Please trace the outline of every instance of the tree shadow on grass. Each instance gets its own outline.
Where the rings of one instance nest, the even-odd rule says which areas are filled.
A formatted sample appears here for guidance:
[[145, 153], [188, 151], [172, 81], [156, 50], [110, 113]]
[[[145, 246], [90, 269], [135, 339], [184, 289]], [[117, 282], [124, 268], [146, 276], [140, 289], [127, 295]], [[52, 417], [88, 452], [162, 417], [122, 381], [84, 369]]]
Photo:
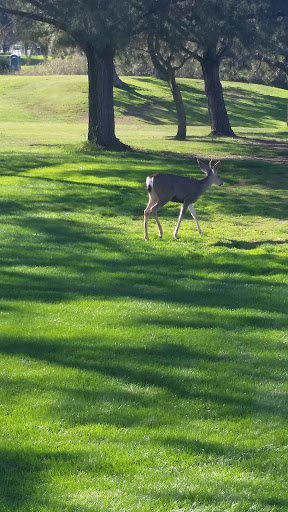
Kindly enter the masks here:
[[[153, 498], [159, 502], [168, 504], [175, 503], [185, 510], [194, 510], [196, 505], [199, 511], [203, 509], [218, 511], [219, 510], [233, 510], [239, 503], [239, 509], [247, 510], [252, 509], [264, 511], [265, 510], [277, 510], [285, 512], [288, 505], [288, 500], [277, 496], [275, 492], [271, 493], [271, 498], [266, 498], [260, 494], [255, 493], [253, 482], [250, 486], [243, 478], [239, 477], [237, 484], [228, 482], [228, 478], [225, 478], [225, 483], [216, 477], [214, 472], [213, 478], [209, 476], [209, 486], [203, 477], [203, 488], [189, 491], [179, 490], [175, 487], [169, 491], [160, 491], [152, 493]], [[193, 489], [193, 484], [190, 485]], [[192, 506], [193, 508], [187, 508]]]
[[[145, 185], [145, 177], [154, 172], [163, 171], [202, 178], [196, 160], [191, 163], [190, 158], [164, 154], [134, 152], [136, 153], [122, 155], [119, 162], [119, 156], [115, 154], [111, 155], [117, 165], [111, 164], [111, 169], [107, 168], [107, 158], [101, 154], [96, 157], [95, 169], [87, 169], [66, 171], [50, 174], [50, 162], [47, 166], [47, 171], [41, 159], [28, 156], [26, 161], [23, 155], [7, 157], [9, 168], [5, 170], [7, 176], [17, 175], [22, 188], [23, 199], [0, 199], [0, 214], [20, 214], [30, 209], [34, 214], [38, 211], [41, 216], [47, 211], [64, 212], [62, 211], [81, 212], [87, 210], [110, 217], [121, 215], [130, 216], [141, 216], [147, 200]], [[201, 216], [206, 215], [206, 205], [214, 206], [226, 213], [246, 215], [269, 216], [276, 219], [287, 219], [288, 209], [285, 193], [287, 186], [287, 175], [282, 166], [264, 162], [230, 161], [222, 163], [224, 187], [220, 191], [214, 187], [201, 199]], [[38, 167], [41, 166], [41, 176], [30, 175], [29, 171]], [[95, 156], [88, 154], [82, 158], [90, 164], [95, 161]], [[57, 163], [54, 158], [52, 165], [60, 165], [68, 159], [63, 154]], [[169, 209], [163, 208], [161, 216], [169, 215]], [[114, 183], [107, 182], [107, 175], [114, 179]], [[225, 194], [225, 185], [229, 185], [229, 191]], [[93, 179], [98, 181], [93, 184]]]
[[220, 241], [216, 242], [214, 245], [217, 247], [223, 247], [240, 249], [245, 250], [253, 250], [260, 247], [271, 246], [277, 246], [284, 245], [288, 244], [288, 239], [281, 239], [276, 240], [265, 240], [255, 241], [233, 240], [229, 240], [224, 242]]
[[[116, 111], [118, 108], [123, 116], [132, 116], [138, 118], [147, 123], [156, 125], [177, 124], [177, 116], [171, 92], [168, 86], [165, 82], [161, 82], [163, 95], [157, 96], [146, 95], [139, 92], [140, 88], [137, 86], [130, 86], [128, 90], [124, 92], [122, 91], [115, 96], [115, 103]], [[189, 86], [185, 84], [180, 84], [180, 88], [183, 94], [185, 105], [186, 115], [188, 124], [197, 125], [209, 125], [209, 120], [205, 93], [193, 85]], [[153, 85], [153, 79], [141, 79], [141, 80]]]
[[[138, 440], [147, 455], [147, 446], [153, 454], [155, 447], [161, 447], [180, 463], [183, 457], [187, 466], [187, 457], [201, 457], [200, 468], [205, 459], [206, 472], [211, 473], [206, 464], [219, 464], [233, 470], [234, 466], [242, 471], [261, 471], [262, 478], [267, 477], [269, 452], [261, 452], [258, 447], [238, 445], [223, 441], [198, 441], [192, 432], [183, 437], [166, 434], [167, 424], [172, 425], [182, 421], [183, 416], [198, 419], [237, 420], [241, 418], [262, 416], [268, 421], [286, 420], [288, 412], [286, 396], [279, 392], [278, 383], [285, 383], [284, 352], [280, 355], [278, 343], [271, 349], [279, 351], [275, 357], [242, 358], [241, 354], [218, 352], [212, 348], [211, 352], [178, 343], [157, 343], [148, 347], [125, 344], [117, 347], [112, 334], [104, 345], [100, 336], [92, 338], [38, 339], [27, 337], [1, 340], [0, 350], [4, 355], [21, 356], [22, 362], [37, 361], [53, 366], [54, 371], [49, 378], [41, 379], [37, 383], [37, 392], [42, 396], [51, 393], [49, 417], [53, 429], [59, 429], [59, 421], [64, 429], [85, 425], [111, 425], [124, 430], [141, 427], [149, 430], [150, 442]], [[42, 448], [38, 450], [8, 448], [0, 453], [0, 503], [8, 509], [19, 510], [42, 504], [62, 510], [65, 503], [57, 503], [58, 496], [49, 485], [51, 474], [56, 473], [58, 478], [84, 473], [94, 477], [125, 474], [125, 469], [117, 465], [118, 448], [113, 454], [103, 457], [93, 436], [93, 451], [50, 452]], [[31, 389], [35, 393], [35, 379], [10, 377], [1, 379], [1, 389], [20, 403], [22, 392], [25, 397]], [[234, 485], [234, 480], [225, 480], [226, 503], [229, 497], [235, 502], [243, 500], [243, 492], [249, 505], [250, 501], [262, 503], [261, 498], [245, 492], [251, 488], [246, 478]], [[212, 483], [205, 491], [188, 492], [181, 494], [184, 503], [197, 500], [205, 504], [219, 505], [224, 496], [219, 497], [219, 484], [216, 492]], [[145, 492], [145, 501], [155, 498], [179, 502], [180, 498], [170, 482], [167, 493], [159, 493], [156, 485]], [[277, 384], [277, 401], [265, 391], [262, 396], [255, 384], [257, 380]], [[276, 499], [272, 492], [266, 503], [280, 506], [288, 501], [280, 496]], [[66, 369], [70, 371], [70, 376], [57, 377], [56, 364], [61, 370]], [[150, 468], [157, 468], [158, 462], [151, 461]], [[141, 499], [141, 482], [137, 500]], [[258, 344], [261, 351], [262, 339], [258, 338]], [[213, 470], [215, 480], [221, 477]], [[265, 456], [265, 469], [263, 469], [263, 456]], [[166, 430], [159, 434], [162, 425]], [[275, 460], [270, 462], [275, 469]], [[251, 343], [255, 341], [255, 337], [251, 337]], [[130, 442], [126, 440], [128, 451]]]
[[[33, 229], [42, 229], [47, 246], [43, 246], [43, 238], [39, 239], [39, 245], [27, 242], [18, 245], [14, 243], [12, 247], [3, 247], [1, 251], [2, 261], [0, 297], [5, 300], [32, 300], [47, 302], [71, 300], [81, 297], [129, 298], [147, 301], [151, 300], [194, 307], [201, 307], [237, 309], [244, 307], [252, 309], [281, 313], [286, 311], [286, 296], [282, 285], [268, 278], [276, 273], [288, 274], [282, 257], [276, 254], [255, 254], [247, 256], [243, 253], [233, 258], [233, 262], [224, 263], [220, 256], [219, 262], [215, 259], [209, 262], [209, 272], [217, 272], [223, 274], [220, 281], [208, 275], [203, 280], [203, 275], [207, 270], [207, 258], [203, 255], [195, 255], [191, 261], [183, 261], [179, 266], [179, 256], [153, 254], [153, 248], [131, 254], [125, 247], [125, 241], [113, 240], [112, 231], [102, 232], [86, 233], [84, 228], [78, 233], [78, 225], [71, 222], [68, 226], [60, 222], [60, 227], [54, 222], [47, 228], [45, 219], [43, 224], [33, 225]], [[258, 277], [257, 282], [251, 282], [250, 276]], [[234, 277], [234, 273], [242, 275], [241, 279]], [[279, 301], [279, 289], [283, 299]], [[31, 268], [32, 272], [27, 272], [27, 267]]]
[[[245, 91], [240, 87], [225, 87], [225, 81], [223, 87], [225, 100], [227, 109], [232, 126], [237, 128], [237, 126], [254, 128], [256, 123], [258, 127], [271, 127], [272, 122], [286, 121], [286, 99], [270, 94], [266, 96], [257, 92], [249, 90]], [[134, 116], [152, 124], [171, 124], [177, 122], [175, 108], [170, 90], [168, 86], [165, 82], [161, 82], [163, 95], [161, 97], [142, 94], [140, 87], [131, 85], [127, 91], [122, 91], [117, 93], [115, 99], [115, 106], [121, 111], [122, 115]], [[188, 83], [180, 80], [179, 84], [185, 106], [188, 125], [203, 125], [208, 126], [209, 122], [206, 96], [204, 90], [204, 82], [198, 81], [201, 86], [196, 86], [192, 83]], [[155, 79], [147, 78], [141, 78], [141, 81], [151, 85], [155, 84]], [[246, 115], [249, 109], [249, 116]]]
[[[116, 499], [121, 499], [125, 508], [125, 497], [129, 484], [122, 489], [123, 494], [119, 494], [119, 479], [130, 480], [137, 476], [138, 486], [137, 495], [133, 486], [130, 491], [129, 506], [135, 499], [135, 506], [138, 510], [140, 505], [150, 503], [151, 510], [156, 510], [160, 503], [170, 509], [174, 503], [186, 510], [192, 505], [214, 507], [233, 506], [238, 503], [247, 507], [257, 506], [259, 510], [271, 507], [287, 508], [288, 501], [285, 497], [266, 488], [264, 496], [260, 487], [255, 493], [253, 475], [254, 464], [249, 465], [249, 461], [257, 461], [259, 451], [250, 447], [243, 450], [238, 447], [222, 443], [203, 443], [178, 437], [173, 439], [163, 437], [153, 439], [154, 446], [169, 451], [174, 450], [178, 460], [182, 461], [185, 453], [190, 457], [200, 457], [226, 468], [226, 478], [222, 480], [222, 475], [216, 471], [210, 472], [207, 468], [207, 463], [197, 482], [185, 482], [182, 477], [183, 488], [179, 487], [179, 481], [175, 467], [175, 480], [165, 481], [166, 473], [158, 477], [154, 483], [150, 481], [148, 490], [145, 470], [142, 479], [137, 470], [132, 471], [123, 464], [116, 464], [121, 454], [118, 446], [112, 458], [109, 454], [104, 457], [99, 446], [94, 442], [93, 451], [54, 451], [9, 448], [0, 450], [0, 503], [3, 510], [22, 510], [26, 511], [39, 509], [64, 511], [68, 510], [91, 511], [91, 506], [76, 500], [71, 506], [71, 499], [74, 495], [91, 492], [91, 481], [97, 500], [105, 491], [101, 479], [111, 478], [108, 501], [112, 508]], [[252, 482], [247, 481], [248, 477], [242, 473], [237, 479], [228, 479], [229, 472], [235, 464], [238, 469], [241, 462], [248, 471]], [[74, 479], [78, 479], [80, 474], [88, 476], [88, 485], [82, 480], [81, 485], [70, 487]], [[149, 472], [158, 471], [157, 462], [151, 458]], [[138, 443], [145, 452], [151, 449], [150, 444], [144, 441]], [[128, 457], [129, 445], [126, 440], [127, 446], [122, 447], [122, 457]], [[51, 485], [51, 475], [56, 479], [54, 485]], [[267, 476], [259, 466], [262, 478]], [[209, 483], [205, 478], [209, 474]], [[261, 479], [258, 473], [257, 482]], [[63, 485], [67, 491], [63, 493]], [[203, 468], [200, 462], [199, 469]], [[94, 507], [98, 505], [96, 500]]]
[[[77, 337], [54, 342], [48, 339], [32, 339], [28, 337], [1, 340], [0, 347], [1, 354], [22, 356], [26, 360], [33, 360], [73, 370], [83, 371], [83, 377], [90, 371], [90, 384], [83, 387], [78, 373], [70, 377], [67, 385], [60, 385], [56, 376], [40, 384], [42, 392], [57, 392], [62, 397], [60, 409], [58, 401], [55, 409], [51, 408], [50, 413], [56, 419], [59, 415], [70, 426], [95, 423], [110, 424], [123, 427], [135, 427], [144, 424], [156, 427], [166, 423], [173, 424], [182, 420], [184, 399], [188, 415], [193, 415], [194, 419], [211, 414], [218, 418], [237, 418], [260, 414], [262, 416], [284, 419], [288, 417], [288, 406], [285, 392], [277, 392], [277, 401], [272, 391], [261, 392], [255, 382], [269, 382], [272, 387], [284, 385], [286, 372], [285, 351], [275, 343], [274, 349], [278, 353], [272, 356], [272, 342], [269, 346], [271, 353], [268, 358], [259, 338], [258, 349], [255, 345], [255, 337], [243, 340], [243, 351], [250, 350], [251, 356], [233, 352], [229, 347], [229, 338], [224, 333], [221, 353], [206, 343], [204, 349], [193, 348], [193, 333], [191, 333], [191, 346], [177, 343], [163, 341], [152, 346], [135, 346], [128, 336], [124, 345], [117, 346], [117, 336], [111, 327], [111, 335], [104, 345], [100, 333], [88, 338]], [[30, 385], [35, 389], [35, 384], [29, 380], [20, 383], [2, 378], [2, 389], [14, 396], [26, 394]], [[155, 394], [145, 393], [147, 388], [154, 389], [158, 396], [155, 403]], [[130, 389], [122, 390], [123, 385], [132, 385]], [[167, 403], [173, 404], [172, 408], [167, 410]]]
[[0, 503], [4, 510], [20, 510], [29, 504], [31, 498], [34, 503], [34, 494], [41, 481], [41, 475], [44, 469], [43, 459], [38, 455], [30, 451], [16, 450], [10, 447], [6, 450], [0, 449]]
[[[224, 95], [227, 109], [232, 126], [238, 126], [255, 127], [255, 123], [259, 127], [271, 126], [272, 122], [286, 121], [286, 99], [271, 95], [267, 96], [253, 91], [245, 91], [236, 87], [224, 88]], [[247, 116], [247, 109], [249, 109], [249, 116]]]
[[[63, 501], [63, 496], [68, 497], [68, 493], [63, 493], [63, 489], [59, 490], [56, 483], [53, 487], [50, 481], [50, 474], [57, 475], [58, 481], [67, 478], [68, 486], [72, 475], [77, 479], [77, 472], [89, 473], [96, 479], [101, 475], [115, 473], [115, 468], [112, 461], [104, 460], [94, 447], [94, 455], [84, 451], [47, 451], [43, 448], [36, 450], [24, 448], [17, 450], [15, 446], [0, 450], [0, 506], [2, 511], [33, 510], [49, 510], [66, 511], [68, 504]], [[80, 506], [73, 507], [73, 510], [80, 510]], [[81, 512], [86, 510], [85, 505], [81, 507]], [[122, 470], [118, 469], [119, 475]], [[88, 506], [87, 511], [92, 509]]]

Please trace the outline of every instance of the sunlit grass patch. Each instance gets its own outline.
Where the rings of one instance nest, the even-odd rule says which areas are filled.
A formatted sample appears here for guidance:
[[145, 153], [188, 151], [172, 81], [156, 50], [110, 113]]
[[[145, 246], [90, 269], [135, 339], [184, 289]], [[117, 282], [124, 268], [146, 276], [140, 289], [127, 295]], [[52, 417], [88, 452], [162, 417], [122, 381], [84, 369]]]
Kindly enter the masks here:
[[[68, 121], [58, 111], [55, 122], [17, 118], [1, 124], [0, 186], [0, 320], [1, 384], [0, 507], [2, 512], [86, 512], [90, 511], [205, 512], [281, 512], [287, 510], [287, 301], [287, 174], [283, 162], [285, 147], [259, 143], [260, 138], [283, 140], [285, 130], [278, 119], [278, 133], [265, 125], [264, 92], [257, 127], [252, 127], [248, 86], [237, 85], [230, 93], [241, 95], [241, 108], [250, 122], [237, 128], [244, 138], [213, 140], [207, 136], [208, 125], [189, 127], [186, 143], [173, 141], [175, 126], [165, 110], [170, 100], [160, 101], [167, 88], [156, 81], [131, 79], [142, 105], [149, 104], [149, 115], [163, 116], [157, 126], [149, 119], [119, 117], [118, 135], [136, 149], [128, 154], [89, 150], [83, 143], [86, 128], [80, 116]], [[143, 240], [143, 210], [146, 204], [145, 177], [154, 172], [175, 172], [202, 178], [195, 157], [220, 158], [224, 187], [213, 187], [195, 203], [203, 233], [200, 237], [190, 213], [185, 215], [177, 240], [172, 240], [180, 205], [169, 204], [159, 212], [164, 231], [164, 239], [159, 241], [154, 219], [149, 220], [150, 243]], [[200, 82], [183, 81], [187, 101], [191, 90], [203, 101]], [[65, 103], [79, 111], [74, 93], [82, 79], [78, 77]], [[204, 113], [199, 109], [197, 122], [201, 125]], [[154, 113], [155, 97], [161, 104]], [[35, 98], [41, 98], [42, 81]], [[137, 112], [137, 94], [132, 108]], [[130, 108], [122, 98], [122, 108]]]

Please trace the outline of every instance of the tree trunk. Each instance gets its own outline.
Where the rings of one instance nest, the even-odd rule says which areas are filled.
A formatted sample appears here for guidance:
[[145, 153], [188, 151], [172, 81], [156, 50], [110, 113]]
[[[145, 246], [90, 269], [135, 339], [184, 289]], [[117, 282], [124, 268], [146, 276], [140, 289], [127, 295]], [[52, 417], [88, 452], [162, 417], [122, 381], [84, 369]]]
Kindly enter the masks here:
[[178, 123], [178, 129], [177, 134], [175, 137], [176, 140], [186, 140], [186, 131], [187, 127], [186, 116], [184, 105], [180, 89], [176, 81], [175, 76], [175, 69], [169, 64], [167, 60], [158, 55], [155, 48], [155, 40], [153, 39], [153, 35], [149, 32], [147, 39], [147, 44], [151, 59], [155, 69], [155, 76], [157, 72], [159, 78], [167, 82], [169, 86], [172, 93], [177, 115]]
[[205, 85], [205, 90], [207, 98], [209, 115], [211, 127], [211, 131], [210, 135], [215, 136], [237, 137], [231, 127], [224, 100], [222, 86], [220, 80], [219, 74], [220, 60], [215, 51], [207, 50], [201, 60], [201, 65], [203, 73]]
[[[286, 124], [288, 128], [288, 104], [287, 102], [286, 109]], [[288, 74], [286, 74], [286, 79], [287, 87], [288, 89]]]
[[171, 69], [169, 71], [169, 78], [168, 82], [172, 93], [176, 109], [178, 122], [178, 129], [177, 134], [175, 137], [176, 140], [186, 140], [187, 123], [186, 118], [186, 114], [182, 97], [181, 92], [179, 86], [176, 81], [175, 76], [175, 70]]
[[113, 53], [108, 51], [104, 53], [99, 54], [91, 44], [86, 49], [86, 54], [88, 65], [89, 97], [89, 118], [88, 141], [98, 145], [106, 149], [129, 149], [123, 144], [116, 138], [115, 133], [114, 105], [113, 96]]
[[155, 78], [156, 78], [163, 81], [167, 81], [167, 75], [163, 73], [160, 69], [154, 66], [154, 74]]
[[125, 90], [128, 90], [129, 88], [128, 84], [122, 81], [119, 76], [116, 70], [114, 62], [113, 63], [113, 83], [114, 87]]

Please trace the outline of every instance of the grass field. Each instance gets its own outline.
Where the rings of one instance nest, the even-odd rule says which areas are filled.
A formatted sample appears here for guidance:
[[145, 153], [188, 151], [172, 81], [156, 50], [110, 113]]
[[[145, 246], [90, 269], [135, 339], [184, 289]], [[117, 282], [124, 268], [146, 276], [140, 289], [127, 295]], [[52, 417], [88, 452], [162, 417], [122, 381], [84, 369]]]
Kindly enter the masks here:
[[[87, 77], [0, 77], [0, 215], [1, 237], [0, 325], [1, 381], [0, 512], [288, 512], [287, 483], [288, 451], [287, 446], [288, 386], [287, 382], [288, 304], [288, 198], [286, 102], [287, 91], [260, 86], [231, 83], [224, 84], [227, 106], [237, 139], [211, 139], [202, 82], [181, 80], [189, 124], [187, 142], [173, 141], [176, 131], [173, 105], [167, 88], [151, 78], [129, 79], [130, 92], [116, 91], [116, 129], [121, 140], [134, 146], [130, 153], [91, 152], [85, 145], [87, 126]], [[221, 174], [225, 186], [211, 189], [195, 203], [203, 235], [199, 235], [188, 213], [182, 223], [177, 242], [172, 237], [180, 207], [171, 203], [160, 212], [165, 238], [159, 242], [154, 220], [149, 221], [150, 243], [143, 240], [142, 214], [146, 203], [145, 178], [151, 172], [166, 171], [202, 178], [194, 157], [222, 159]]]

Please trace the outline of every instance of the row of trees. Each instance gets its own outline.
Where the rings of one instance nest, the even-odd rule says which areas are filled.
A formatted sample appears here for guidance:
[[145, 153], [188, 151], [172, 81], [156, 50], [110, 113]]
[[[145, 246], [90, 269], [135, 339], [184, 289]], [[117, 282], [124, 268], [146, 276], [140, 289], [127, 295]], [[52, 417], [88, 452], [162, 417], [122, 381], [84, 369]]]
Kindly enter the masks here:
[[146, 44], [154, 66], [163, 79], [169, 83], [175, 103], [178, 119], [178, 131], [176, 137], [183, 140], [186, 136], [186, 117], [180, 90], [175, 77], [177, 71], [190, 59], [195, 59], [201, 67], [204, 80], [211, 126], [211, 133], [215, 136], [235, 136], [226, 110], [220, 78], [220, 69], [224, 58], [230, 58], [240, 62], [253, 56], [281, 69], [288, 75], [288, 13], [287, 0], [203, 0], [121, 0], [120, 5], [118, 0], [0, 0], [0, 13], [26, 20], [26, 24], [40, 22], [59, 31], [83, 52], [87, 58], [89, 90], [89, 117], [88, 140], [106, 148], [123, 149], [123, 145], [115, 136], [113, 89], [114, 58], [117, 52], [121, 52], [139, 38]]

